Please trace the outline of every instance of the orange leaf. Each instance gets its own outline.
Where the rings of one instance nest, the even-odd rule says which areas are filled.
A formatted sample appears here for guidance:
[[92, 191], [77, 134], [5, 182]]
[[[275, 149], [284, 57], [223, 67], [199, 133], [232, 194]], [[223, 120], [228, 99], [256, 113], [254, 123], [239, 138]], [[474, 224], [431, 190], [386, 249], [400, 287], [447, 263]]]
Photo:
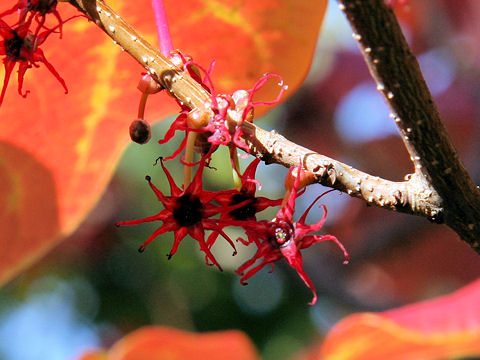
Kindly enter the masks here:
[[[129, 143], [128, 126], [136, 115], [140, 95], [136, 87], [143, 69], [95, 26], [84, 19], [75, 19], [65, 24], [63, 40], [53, 33], [41, 47], [46, 57], [65, 80], [70, 94], [65, 95], [59, 83], [43, 65], [27, 70], [24, 87], [31, 91], [26, 100], [16, 94], [16, 81], [14, 72], [3, 104], [0, 108], [0, 279], [0, 286], [45, 253], [74, 230], [98, 200], [108, 182], [125, 147]], [[250, 0], [235, 1], [180, 1], [166, 0], [166, 6], [171, 23], [174, 46], [193, 55], [195, 60], [207, 66], [212, 59], [217, 59], [217, 67], [214, 73], [220, 91], [232, 91], [237, 88], [251, 88], [262, 72], [276, 72], [283, 75], [291, 90], [299, 85], [308, 69], [327, 1], [294, 1]], [[150, 0], [113, 0], [108, 3], [152, 43], [157, 41]], [[148, 102], [147, 119], [158, 120], [177, 110], [175, 102], [167, 95], [161, 93]], [[58, 9], [64, 19], [77, 12], [68, 4], [59, 2]], [[0, 11], [11, 7], [17, 0], [3, 1]], [[264, 93], [266, 101], [273, 98], [273, 93]], [[0, 79], [3, 79], [3, 67], [0, 67]], [[272, 86], [276, 96], [279, 86]]]
[[[9, 199], [0, 203], [0, 224], [2, 231], [0, 235], [0, 284], [4, 283], [54, 246], [63, 237], [71, 233], [100, 197], [129, 139], [128, 126], [136, 115], [139, 93], [136, 87], [142, 69], [98, 29], [84, 19], [76, 19], [65, 24], [63, 40], [52, 34], [42, 46], [47, 58], [66, 81], [70, 92], [67, 96], [56, 79], [42, 66], [28, 70], [26, 74], [24, 88], [31, 91], [25, 100], [16, 93], [16, 79], [11, 79], [4, 102], [0, 109], [0, 169], [2, 185], [0, 191], [0, 199]], [[176, 106], [165, 96], [158, 96], [159, 105], [156, 116], [164, 116], [173, 111]], [[76, 12], [69, 4], [59, 4], [62, 17], [66, 18]], [[146, 0], [142, 7], [137, 3], [137, 13], [151, 10]], [[112, 2], [121, 12], [123, 8], [120, 2]], [[155, 33], [152, 25], [150, 34]]]
[[89, 351], [81, 356], [78, 360], [108, 360], [107, 353], [102, 350], [98, 350], [100, 351]]
[[[192, 54], [195, 60], [206, 67], [214, 58], [216, 62], [213, 77], [217, 92], [222, 93], [230, 93], [238, 89], [249, 89], [266, 72], [280, 74], [290, 89], [286, 94], [287, 96], [300, 86], [308, 72], [314, 52], [320, 27], [326, 10], [327, 0], [312, 1], [284, 0], [196, 0], [187, 1], [164, 0], [174, 46]], [[280, 89], [273, 83], [258, 95], [263, 100], [274, 99]]]
[[377, 314], [371, 313], [362, 313], [351, 315], [336, 325], [328, 335], [322, 346], [314, 351], [304, 359], [342, 360], [381, 359], [399, 360], [418, 359], [426, 360], [431, 359], [445, 359], [480, 355], [480, 308], [478, 304], [480, 300], [480, 279], [452, 294]]
[[101, 351], [97, 353], [89, 353], [83, 356], [80, 360], [149, 360], [162, 359], [177, 360], [190, 359], [221, 360], [225, 359], [234, 360], [255, 360], [259, 358], [254, 347], [248, 338], [241, 331], [227, 331], [207, 333], [193, 333], [165, 327], [144, 327], [129, 334], [115, 344], [106, 354]]

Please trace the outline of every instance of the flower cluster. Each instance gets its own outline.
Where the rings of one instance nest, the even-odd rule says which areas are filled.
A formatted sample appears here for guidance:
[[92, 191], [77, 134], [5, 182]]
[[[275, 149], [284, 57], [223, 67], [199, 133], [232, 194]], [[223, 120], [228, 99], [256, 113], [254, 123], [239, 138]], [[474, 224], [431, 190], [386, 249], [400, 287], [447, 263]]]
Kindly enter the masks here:
[[[33, 67], [38, 67], [39, 63], [43, 63], [56, 79], [60, 82], [66, 93], [68, 92], [65, 82], [53, 66], [46, 58], [40, 47], [52, 33], [58, 33], [61, 38], [62, 34], [62, 24], [71, 19], [63, 20], [57, 10], [57, 0], [20, 0], [9, 10], [0, 13], [0, 55], [4, 64], [5, 74], [2, 90], [0, 96], [0, 105], [2, 104], [11, 75], [17, 63], [19, 64], [18, 73], [18, 93], [24, 97], [28, 94], [29, 90], [22, 92], [24, 76], [27, 70]], [[53, 16], [58, 23], [52, 27], [46, 27], [46, 20], [48, 15]], [[19, 14], [8, 24], [7, 19], [15, 16], [15, 14]]]
[[[205, 257], [205, 263], [223, 269], [210, 251], [219, 238], [225, 239], [233, 249], [233, 254], [237, 254], [235, 242], [225, 233], [225, 228], [231, 226], [240, 227], [246, 235], [238, 239], [243, 245], [257, 247], [255, 255], [236, 270], [242, 284], [262, 268], [283, 258], [296, 270], [300, 277], [313, 293], [312, 305], [316, 302], [317, 296], [312, 282], [303, 269], [301, 250], [321, 241], [331, 240], [338, 245], [348, 260], [348, 255], [342, 244], [333, 235], [314, 235], [310, 233], [320, 230], [327, 216], [326, 207], [321, 205], [325, 213], [320, 221], [309, 226], [305, 222], [307, 214], [321, 196], [317, 197], [296, 223], [293, 219], [296, 198], [303, 193], [299, 190], [311, 182], [312, 175], [304, 171], [301, 164], [297, 167], [293, 167], [287, 176], [284, 199], [269, 199], [255, 194], [261, 185], [255, 177], [259, 159], [254, 159], [242, 174], [240, 170], [238, 148], [249, 155], [248, 134], [244, 132], [245, 122], [253, 122], [255, 107], [259, 105], [272, 105], [278, 103], [288, 88], [278, 74], [265, 74], [248, 90], [238, 90], [231, 94], [217, 94], [211, 77], [215, 61], [206, 70], [190, 56], [175, 50], [168, 54], [171, 63], [185, 72], [211, 95], [200, 106], [193, 109], [178, 101], [180, 112], [159, 143], [166, 144], [179, 132], [184, 132], [184, 138], [179, 147], [159, 162], [170, 184], [170, 195], [166, 195], [155, 186], [148, 175], [146, 180], [162, 206], [160, 213], [142, 219], [119, 222], [115, 225], [134, 225], [146, 222], [159, 221], [163, 224], [140, 246], [139, 251], [143, 251], [149, 243], [162, 234], [169, 232], [174, 232], [174, 243], [168, 255], [169, 259], [176, 253], [182, 240], [188, 235], [197, 241]], [[18, 93], [25, 98], [29, 91], [22, 90], [26, 71], [43, 64], [58, 81], [67, 93], [66, 83], [45, 56], [41, 47], [52, 33], [62, 38], [63, 23], [77, 16], [63, 20], [57, 9], [58, 0], [17, 0], [16, 4], [0, 14], [0, 52], [5, 70], [4, 82], [0, 95], [0, 106], [4, 99], [12, 72], [18, 63]], [[208, 191], [203, 188], [202, 176], [214, 153], [221, 145], [229, 148], [234, 188], [221, 191]], [[151, 139], [151, 128], [144, 115], [147, 97], [161, 91], [162, 87], [149, 74], [144, 74], [138, 86], [142, 94], [137, 119], [132, 122], [129, 128], [131, 139], [141, 145]], [[183, 186], [178, 186], [163, 162], [179, 157], [182, 152], [181, 162], [185, 165]], [[272, 101], [257, 101], [253, 98], [270, 81], [277, 82], [279, 87], [278, 95]], [[270, 220], [257, 219], [258, 214], [267, 208], [281, 206], [275, 218]], [[194, 162], [194, 152], [200, 153], [200, 161]], [[198, 165], [198, 169], [192, 179], [192, 168]], [[206, 238], [206, 231], [210, 232]]]
[[[286, 89], [279, 75], [266, 74], [249, 90], [239, 90], [232, 94], [216, 94], [210, 77], [214, 63], [206, 70], [186, 55], [174, 50], [169, 59], [186, 71], [212, 95], [201, 107], [193, 110], [179, 103], [180, 113], [159, 143], [163, 144], [171, 140], [179, 130], [186, 134], [179, 148], [160, 162], [170, 185], [170, 196], [165, 196], [152, 182], [148, 175], [147, 180], [163, 209], [157, 214], [143, 219], [119, 222], [115, 225], [131, 225], [159, 220], [163, 223], [138, 249], [142, 252], [148, 244], [163, 233], [174, 232], [174, 245], [168, 255], [169, 260], [177, 251], [180, 243], [188, 234], [199, 243], [200, 250], [204, 253], [206, 264], [222, 268], [211, 252], [212, 247], [221, 236], [232, 246], [234, 256], [236, 252], [235, 244], [223, 230], [229, 226], [241, 227], [246, 237], [238, 239], [243, 245], [257, 247], [255, 255], [236, 270], [242, 284], [246, 285], [246, 280], [268, 264], [273, 267], [275, 262], [283, 258], [298, 274], [313, 294], [312, 305], [316, 303], [317, 295], [312, 282], [303, 269], [301, 250], [323, 241], [333, 241], [342, 251], [348, 263], [348, 254], [337, 238], [331, 235], [316, 235], [311, 233], [320, 230], [326, 220], [327, 208], [321, 205], [324, 211], [323, 217], [316, 223], [307, 226], [306, 218], [311, 209], [323, 194], [317, 197], [297, 222], [293, 220], [296, 199], [303, 194], [302, 188], [312, 182], [314, 174], [304, 171], [301, 163], [289, 171], [285, 184], [286, 190], [284, 198], [275, 200], [257, 196], [256, 191], [261, 185], [255, 177], [259, 159], [254, 159], [241, 175], [239, 168], [237, 148], [249, 153], [242, 126], [245, 121], [252, 121], [254, 106], [277, 103]], [[221, 145], [229, 147], [235, 185], [234, 189], [213, 192], [203, 189], [202, 175], [216, 149]], [[143, 117], [146, 97], [162, 89], [147, 75], [142, 78], [138, 87], [142, 93], [138, 117], [129, 128], [133, 141], [144, 144], [150, 137], [150, 127]], [[185, 165], [185, 175], [183, 187], [178, 187], [163, 162], [176, 158], [182, 151], [186, 152], [181, 160]], [[253, 95], [271, 79], [279, 82], [280, 90], [277, 99], [267, 102], [253, 102]], [[266, 208], [281, 206], [273, 220], [258, 220], [257, 215]], [[201, 153], [201, 161], [193, 162], [193, 151]], [[199, 164], [192, 181], [190, 174], [192, 167]], [[205, 241], [205, 230], [212, 231]]]

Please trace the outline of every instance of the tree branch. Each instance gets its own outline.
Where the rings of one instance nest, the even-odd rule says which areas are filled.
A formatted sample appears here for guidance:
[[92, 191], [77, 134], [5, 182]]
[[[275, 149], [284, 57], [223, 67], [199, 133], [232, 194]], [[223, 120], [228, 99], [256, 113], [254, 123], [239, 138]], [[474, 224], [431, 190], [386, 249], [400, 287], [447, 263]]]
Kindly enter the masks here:
[[387, 209], [426, 217], [433, 221], [435, 215], [441, 212], [440, 199], [413, 174], [407, 181], [401, 182], [390, 181], [366, 173], [323, 155], [317, 153], [294, 143], [288, 140], [274, 131], [268, 132], [250, 123], [244, 123], [244, 129], [247, 135], [245, 139], [250, 146], [253, 153], [260, 157], [267, 163], [275, 162], [288, 167], [298, 165], [298, 159], [303, 159], [304, 168], [316, 175], [316, 181], [326, 186], [331, 187], [355, 197], [365, 200], [369, 205], [373, 205]]
[[[289, 141], [274, 131], [268, 132], [251, 123], [244, 123], [245, 140], [250, 147], [252, 154], [259, 156], [267, 163], [275, 162], [288, 167], [298, 165], [298, 158], [303, 159], [305, 169], [314, 173], [318, 182], [364, 200], [369, 204], [392, 210], [423, 216], [438, 222], [444, 221], [475, 249], [480, 252], [477, 240], [480, 234], [480, 195], [465, 169], [458, 160], [456, 153], [447, 136], [414, 57], [410, 52], [391, 10], [385, 7], [382, 0], [345, 0], [340, 3], [357, 34], [363, 51], [375, 80], [391, 107], [415, 166], [415, 172], [405, 182], [393, 182], [370, 175], [337, 161], [309, 150]], [[70, 0], [70, 2], [84, 12], [120, 46], [134, 57], [169, 93], [191, 109], [200, 107], [211, 95], [185, 72], [163, 56], [101, 0]]]
[[479, 252], [480, 228], [480, 192], [460, 160], [456, 150], [449, 137], [427, 86], [424, 80], [419, 66], [407, 43], [392, 9], [387, 6], [383, 0], [339, 0], [339, 7], [345, 14], [354, 32], [354, 37], [358, 42], [371, 74], [377, 84], [377, 89], [381, 92], [389, 106], [414, 165], [417, 179], [422, 179], [441, 199], [441, 212], [435, 215], [439, 221], [443, 221], [453, 229], [474, 248]]

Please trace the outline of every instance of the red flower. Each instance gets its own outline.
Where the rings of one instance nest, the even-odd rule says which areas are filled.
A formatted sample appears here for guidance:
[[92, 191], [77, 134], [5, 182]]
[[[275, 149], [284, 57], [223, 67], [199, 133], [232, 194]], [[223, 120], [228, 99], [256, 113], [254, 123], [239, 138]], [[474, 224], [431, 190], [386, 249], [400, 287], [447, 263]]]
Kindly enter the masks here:
[[[225, 207], [244, 203], [246, 204], [227, 212], [223, 212], [220, 218], [222, 224], [229, 225], [231, 220], [233, 225], [238, 225], [242, 226], [243, 221], [256, 221], [256, 214], [271, 206], [277, 206], [281, 205], [282, 199], [273, 200], [263, 197], [258, 197], [255, 195], [256, 187], [259, 183], [255, 178], [256, 169], [261, 160], [257, 158], [248, 166], [241, 177], [242, 186], [240, 190], [230, 190], [217, 193], [214, 200], [220, 205]], [[219, 234], [212, 233], [208, 239], [207, 244], [210, 249]], [[247, 228], [248, 243], [255, 242], [256, 238]]]
[[57, 27], [42, 32], [35, 36], [29, 29], [32, 17], [27, 22], [12, 28], [0, 18], [0, 55], [6, 55], [3, 59], [5, 70], [5, 75], [3, 87], [0, 96], [0, 105], [2, 104], [10, 76], [17, 62], [19, 63], [18, 78], [18, 93], [24, 97], [28, 94], [28, 90], [22, 94], [23, 81], [26, 71], [33, 67], [39, 67], [38, 63], [43, 63], [61, 84], [67, 94], [68, 92], [65, 82], [51, 64], [46, 59], [43, 52], [39, 47], [46, 39], [48, 35], [55, 31]]
[[[58, 0], [18, 0], [17, 4], [16, 4], [10, 9], [0, 14], [0, 18], [1, 17], [12, 14], [18, 11], [20, 15], [17, 24], [22, 24], [26, 22], [30, 23], [33, 17], [35, 18], [38, 24], [34, 32], [36, 36], [45, 24], [46, 15], [50, 13], [54, 15], [57, 19], [59, 23], [58, 28], [59, 28], [60, 36], [61, 37], [62, 30], [62, 26], [63, 22], [56, 8]], [[27, 21], [27, 17], [30, 13], [30, 16]], [[47, 30], [49, 28], [44, 28]]]
[[[317, 294], [312, 282], [303, 269], [303, 262], [300, 250], [309, 247], [318, 242], [330, 240], [335, 242], [343, 252], [346, 259], [344, 263], [348, 262], [349, 256], [344, 247], [334, 235], [308, 235], [309, 233], [320, 230], [326, 220], [327, 210], [325, 206], [321, 205], [324, 210], [324, 214], [320, 221], [314, 224], [310, 225], [305, 224], [306, 217], [313, 206], [324, 194], [317, 197], [301, 217], [298, 222], [293, 222], [293, 216], [295, 209], [295, 201], [298, 195], [298, 189], [302, 172], [301, 166], [299, 166], [297, 176], [292, 191], [285, 204], [278, 212], [276, 217], [271, 221], [248, 221], [242, 226], [251, 234], [255, 234], [258, 249], [255, 255], [236, 270], [236, 274], [242, 275], [240, 282], [244, 285], [246, 280], [252, 276], [269, 263], [273, 271], [274, 262], [282, 258], [286, 259], [287, 263], [295, 269], [300, 277], [304, 282], [313, 292], [313, 300], [308, 304], [313, 305], [317, 302]], [[253, 266], [259, 259], [263, 259], [258, 265]], [[243, 272], [250, 268], [246, 273]]]
[[211, 230], [220, 234], [234, 247], [233, 242], [222, 230], [225, 225], [219, 225], [217, 220], [208, 218], [225, 211], [230, 211], [235, 208], [244, 205], [243, 203], [233, 206], [217, 206], [210, 203], [216, 194], [202, 189], [202, 175], [205, 164], [205, 157], [201, 162], [198, 170], [189, 186], [184, 190], [180, 189], [175, 183], [171, 175], [161, 160], [161, 165], [167, 177], [171, 191], [171, 196], [166, 196], [156, 187], [151, 183], [151, 179], [148, 175], [146, 178], [151, 188], [165, 208], [161, 212], [156, 215], [137, 220], [125, 221], [116, 223], [117, 226], [124, 225], [131, 225], [160, 220], [164, 223], [140, 246], [139, 251], [142, 252], [149, 243], [161, 234], [172, 231], [174, 232], [174, 244], [168, 256], [169, 260], [175, 254], [182, 239], [188, 234], [193, 238], [198, 241], [200, 248], [206, 255], [206, 263], [210, 265], [209, 260], [221, 270], [220, 266], [212, 254], [205, 241], [205, 230]]
[[[222, 145], [232, 145], [249, 152], [249, 148], [241, 138], [244, 134], [241, 126], [244, 121], [253, 121], [253, 108], [258, 105], [269, 105], [276, 104], [288, 87], [284, 85], [280, 76], [275, 74], [266, 74], [259, 79], [251, 90], [239, 90], [231, 95], [222, 94], [216, 95], [214, 87], [210, 76], [213, 70], [214, 62], [210, 64], [209, 68], [205, 69], [195, 62], [189, 56], [185, 56], [175, 50], [169, 57], [177, 66], [182, 66], [202, 87], [212, 94], [200, 108], [191, 110], [180, 103], [181, 110], [180, 114], [170, 127], [164, 138], [159, 141], [160, 145], [167, 142], [174, 136], [176, 131], [185, 131], [185, 137], [178, 149], [165, 160], [173, 159], [185, 148], [188, 132], [194, 132], [203, 133], [209, 144], [207, 151]], [[276, 99], [268, 102], [254, 102], [253, 97], [265, 84], [268, 80], [274, 78], [279, 80], [280, 91]], [[200, 71], [205, 74], [202, 79]]]
[[[233, 145], [249, 153], [249, 149], [246, 143], [240, 139], [244, 135], [242, 127], [243, 121], [253, 121], [253, 110], [255, 106], [262, 105], [272, 105], [278, 103], [284, 92], [288, 87], [284, 85], [281, 76], [274, 74], [265, 74], [258, 80], [252, 89], [248, 90], [238, 90], [231, 95], [215, 95], [212, 83], [210, 79], [211, 66], [206, 73], [204, 82], [209, 83], [208, 87], [211, 91], [212, 95], [205, 103], [201, 109], [196, 109], [189, 113], [188, 117], [191, 123], [196, 125], [191, 131], [206, 133], [210, 134], [208, 140], [213, 146], [234, 144]], [[281, 87], [277, 98], [272, 101], [266, 102], [254, 102], [253, 97], [266, 83], [270, 79], [277, 78]], [[199, 65], [196, 66], [203, 70]]]

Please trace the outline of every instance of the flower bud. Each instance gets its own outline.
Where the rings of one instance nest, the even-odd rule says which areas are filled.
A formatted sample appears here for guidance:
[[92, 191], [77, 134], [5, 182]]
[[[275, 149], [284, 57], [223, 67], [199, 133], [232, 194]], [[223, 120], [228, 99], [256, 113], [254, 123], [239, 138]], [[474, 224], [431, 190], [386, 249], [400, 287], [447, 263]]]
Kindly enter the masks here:
[[142, 93], [149, 94], [154, 94], [162, 90], [164, 88], [152, 78], [150, 74], [143, 74], [143, 75], [137, 86], [137, 87]]

